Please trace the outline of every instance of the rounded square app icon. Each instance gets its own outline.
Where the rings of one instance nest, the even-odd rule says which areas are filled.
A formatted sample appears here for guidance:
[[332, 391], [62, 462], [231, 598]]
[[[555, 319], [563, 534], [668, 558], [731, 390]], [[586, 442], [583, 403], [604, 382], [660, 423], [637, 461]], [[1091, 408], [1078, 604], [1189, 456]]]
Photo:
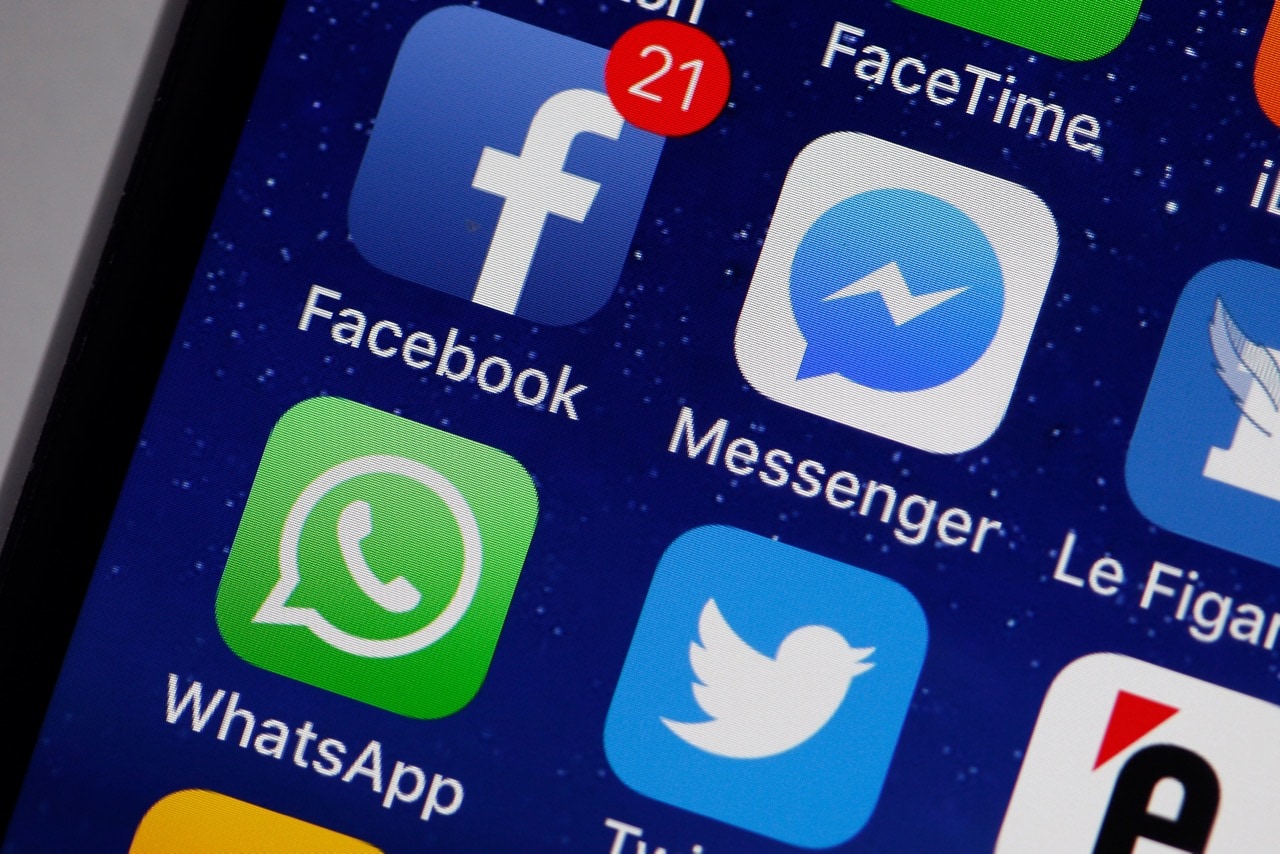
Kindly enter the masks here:
[[1184, 536], [1280, 566], [1280, 451], [1280, 270], [1249, 261], [1233, 260], [1216, 263], [1197, 274], [1185, 288], [1175, 309], [1125, 460], [1128, 491], [1140, 511], [1153, 523]]
[[1052, 213], [1034, 193], [1014, 183], [863, 134], [839, 131], [816, 139], [799, 154], [788, 173], [736, 330], [738, 366], [755, 390], [792, 407], [933, 453], [960, 453], [980, 445], [996, 431], [1007, 409], [1057, 260], [1058, 232]]
[[823, 849], [849, 840], [867, 824], [879, 797], [925, 657], [928, 632], [924, 613], [913, 595], [892, 579], [740, 530], [715, 526], [695, 529], [679, 537], [663, 555], [653, 579], [607, 717], [604, 740], [609, 765], [625, 785], [647, 797], [794, 845]]
[[538, 508], [534, 484], [519, 462], [496, 449], [346, 400], [314, 397], [288, 410], [269, 436], [218, 591], [216, 613], [220, 633], [233, 651], [253, 665], [409, 717], [427, 719], [452, 715], [472, 700], [484, 680], [532, 537]]
[[1177, 851], [1210, 854], [1268, 849], [1280, 833], [1280, 794], [1274, 783], [1274, 770], [1280, 760], [1280, 707], [1250, 696], [1129, 657], [1103, 652], [1075, 660], [1055, 677], [1042, 705], [995, 848], [999, 854], [1043, 850], [1050, 839], [1054, 851], [1136, 852]]
[[1140, 12], [1142, 0], [893, 0], [899, 5], [940, 20], [1056, 58], [1077, 61], [1096, 59], [1114, 50], [1130, 34]]
[[479, 8], [450, 5], [427, 14], [409, 32], [399, 52], [349, 201], [349, 227], [356, 249], [371, 264], [389, 274], [539, 323], [569, 325], [589, 318], [605, 305], [617, 285], [665, 139], [626, 123], [605, 92], [606, 49]]
[[129, 850], [130, 854], [169, 854], [173, 852], [280, 852], [322, 851], [328, 854], [379, 854], [380, 849], [349, 836], [212, 791], [192, 789], [169, 794], [150, 808], [137, 828]]
[[1254, 78], [1255, 91], [1260, 105], [1267, 116], [1274, 124], [1280, 126], [1280, 0], [1272, 8], [1264, 34], [1256, 64]]

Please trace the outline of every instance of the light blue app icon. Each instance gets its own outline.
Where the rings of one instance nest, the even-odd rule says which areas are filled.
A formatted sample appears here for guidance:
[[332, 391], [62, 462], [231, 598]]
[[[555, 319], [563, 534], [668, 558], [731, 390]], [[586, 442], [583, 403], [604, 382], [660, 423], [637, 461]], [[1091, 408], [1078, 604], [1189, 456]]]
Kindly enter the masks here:
[[822, 214], [802, 239], [791, 266], [791, 301], [796, 320], [808, 344], [797, 379], [835, 373], [863, 386], [895, 392], [917, 391], [949, 382], [972, 367], [993, 342], [1004, 310], [1004, 281], [997, 255], [981, 229], [959, 208], [935, 196], [906, 188], [867, 191], [841, 202]]
[[626, 123], [603, 90], [607, 49], [470, 6], [449, 6], [429, 13], [412, 28], [399, 52], [349, 203], [349, 227], [356, 247], [366, 260], [387, 273], [536, 322], [557, 325], [577, 323], [596, 313], [611, 296], [617, 283], [665, 140]]
[[1177, 303], [1125, 462], [1128, 488], [1137, 507], [1152, 522], [1178, 534], [1280, 566], [1280, 408], [1280, 270], [1251, 261], [1231, 260], [1210, 265], [1191, 280]]
[[911, 592], [886, 577], [734, 528], [711, 526], [686, 532], [667, 549], [657, 568], [607, 716], [604, 740], [609, 765], [625, 785], [647, 797], [793, 845], [823, 849], [849, 840], [867, 824], [878, 800], [925, 657], [928, 631], [923, 611]]

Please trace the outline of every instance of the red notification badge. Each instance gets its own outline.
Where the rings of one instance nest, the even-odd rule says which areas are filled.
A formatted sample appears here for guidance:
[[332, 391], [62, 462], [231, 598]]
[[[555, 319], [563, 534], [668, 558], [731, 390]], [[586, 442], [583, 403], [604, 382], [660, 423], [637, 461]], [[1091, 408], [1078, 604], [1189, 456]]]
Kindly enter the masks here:
[[730, 71], [727, 58], [718, 44], [702, 30], [688, 24], [669, 20], [654, 20], [637, 25], [623, 34], [610, 51], [605, 68], [606, 90], [616, 109], [630, 123], [646, 131], [665, 136], [685, 136], [704, 129], [718, 117], [728, 102], [730, 86]]

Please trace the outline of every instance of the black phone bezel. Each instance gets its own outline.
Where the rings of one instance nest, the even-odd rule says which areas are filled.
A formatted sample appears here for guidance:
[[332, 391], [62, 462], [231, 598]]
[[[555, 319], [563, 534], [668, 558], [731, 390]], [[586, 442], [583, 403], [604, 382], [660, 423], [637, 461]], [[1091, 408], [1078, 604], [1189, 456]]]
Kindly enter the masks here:
[[0, 742], [0, 824], [7, 826], [16, 802], [167, 352], [285, 6], [285, 0], [188, 0], [120, 198], [82, 310], [28, 468], [19, 458], [9, 468], [25, 479], [0, 560], [0, 677], [6, 696], [6, 738]]

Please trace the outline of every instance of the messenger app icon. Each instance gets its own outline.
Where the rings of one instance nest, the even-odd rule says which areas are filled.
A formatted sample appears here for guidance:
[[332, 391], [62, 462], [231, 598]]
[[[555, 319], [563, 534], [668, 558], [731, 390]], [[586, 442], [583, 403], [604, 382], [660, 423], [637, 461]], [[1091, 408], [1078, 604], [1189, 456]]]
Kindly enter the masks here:
[[1014, 183], [863, 134], [842, 131], [819, 138], [805, 148], [790, 168], [736, 331], [737, 363], [754, 389], [781, 403], [936, 454], [958, 454], [982, 444], [996, 431], [1007, 410], [1056, 261], [1059, 237], [1053, 215], [1033, 192]]

